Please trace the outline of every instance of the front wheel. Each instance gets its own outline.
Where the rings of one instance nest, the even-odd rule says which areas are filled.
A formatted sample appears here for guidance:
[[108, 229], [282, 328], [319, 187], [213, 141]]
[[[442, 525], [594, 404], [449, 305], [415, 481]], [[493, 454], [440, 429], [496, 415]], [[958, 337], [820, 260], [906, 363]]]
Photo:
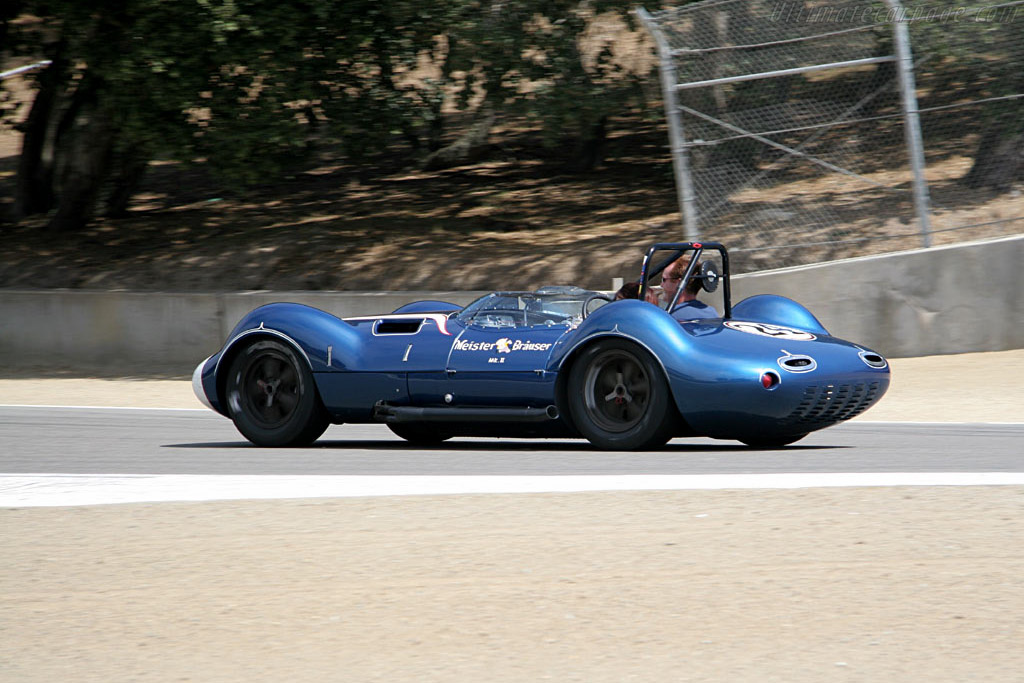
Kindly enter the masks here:
[[649, 353], [635, 344], [624, 340], [610, 339], [596, 343], [584, 351], [571, 368], [569, 380], [569, 405], [573, 421], [579, 431], [594, 445], [604, 450], [638, 450], [659, 448], [669, 441], [673, 433], [676, 412], [667, 381], [660, 367]]
[[229, 413], [239, 432], [256, 445], [268, 447], [305, 446], [316, 440], [327, 428], [329, 419], [319, 397], [308, 365], [302, 361], [292, 347], [272, 339], [261, 339], [247, 344], [235, 358], [230, 367], [226, 388]]

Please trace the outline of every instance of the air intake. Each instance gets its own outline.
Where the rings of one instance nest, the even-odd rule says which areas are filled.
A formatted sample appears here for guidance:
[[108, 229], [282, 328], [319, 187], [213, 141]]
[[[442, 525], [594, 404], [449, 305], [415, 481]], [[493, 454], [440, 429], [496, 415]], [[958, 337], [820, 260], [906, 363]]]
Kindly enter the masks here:
[[859, 353], [860, 358], [869, 366], [873, 368], [879, 368], [879, 369], [887, 367], [887, 361], [879, 354], [872, 352], [863, 351]]
[[813, 371], [817, 366], [816, 361], [809, 356], [803, 355], [788, 355], [778, 359], [778, 363], [780, 367], [787, 371], [795, 373], [801, 373]]

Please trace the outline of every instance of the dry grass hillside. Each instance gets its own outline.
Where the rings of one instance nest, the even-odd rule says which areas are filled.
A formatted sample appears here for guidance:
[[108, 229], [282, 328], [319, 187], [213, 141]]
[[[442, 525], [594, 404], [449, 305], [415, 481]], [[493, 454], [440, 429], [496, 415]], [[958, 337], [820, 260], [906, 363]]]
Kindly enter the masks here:
[[[0, 225], [4, 248], [0, 254], [0, 287], [212, 291], [249, 290], [380, 290], [528, 288], [550, 283], [606, 288], [614, 277], [635, 277], [644, 247], [655, 241], [683, 239], [663, 127], [635, 120], [613, 122], [605, 164], [586, 174], [562, 172], [557, 150], [540, 149], [521, 130], [498, 129], [487, 160], [433, 173], [399, 165], [351, 166], [327, 159], [294, 177], [239, 193], [228, 191], [200, 169], [165, 162], [153, 164], [125, 219], [98, 219], [90, 230], [78, 234], [48, 235], [42, 219]], [[733, 247], [736, 271], [766, 268], [778, 264], [778, 251], [761, 251], [765, 238], [744, 232], [744, 215], [769, 209], [780, 201], [809, 201], [834, 191], [829, 178], [801, 178], [771, 192], [744, 191], [733, 197], [734, 209], [729, 226], [701, 236]], [[971, 163], [965, 157], [949, 157], [929, 168], [929, 180], [957, 209], [938, 211], [937, 228], [1024, 216], [1024, 199], [1019, 191], [997, 195], [963, 189], [957, 183]], [[863, 194], [854, 229], [878, 238], [867, 242], [840, 243], [802, 251], [803, 262], [919, 247], [918, 238], [886, 239], [887, 233], [914, 234], [915, 226], [885, 218], [896, 209], [892, 197]], [[20, 138], [8, 129], [0, 134], [0, 213], [10, 207]], [[1007, 233], [1015, 223], [1003, 223], [974, 230], [937, 233], [935, 243]], [[779, 240], [814, 241], [822, 237], [788, 228]]]

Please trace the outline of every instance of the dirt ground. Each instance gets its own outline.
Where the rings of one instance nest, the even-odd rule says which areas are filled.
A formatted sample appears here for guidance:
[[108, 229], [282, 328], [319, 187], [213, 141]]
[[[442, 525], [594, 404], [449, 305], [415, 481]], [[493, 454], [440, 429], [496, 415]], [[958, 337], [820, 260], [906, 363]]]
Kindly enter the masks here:
[[[152, 504], [0, 510], [0, 682], [98, 681], [632, 681], [815, 682], [822, 681], [1018, 681], [1024, 666], [1024, 491], [1019, 487], [937, 487], [504, 495]], [[1024, 377], [1024, 351], [894, 360], [891, 393], [862, 419], [1023, 421], [1024, 390], [1006, 377]], [[196, 407], [188, 382], [65, 380], [0, 380], [6, 403]], [[1011, 392], [993, 406], [985, 387], [997, 381]], [[950, 393], [949, 378], [971, 377]]]
[[[423, 171], [407, 163], [347, 164], [330, 155], [291, 177], [246, 190], [228, 190], [201, 167], [153, 161], [124, 218], [99, 217], [83, 232], [56, 235], [45, 230], [46, 217], [3, 223], [14, 197], [20, 136], [0, 128], [0, 288], [124, 289], [134, 291], [347, 290], [458, 290], [534, 288], [547, 284], [570, 284], [605, 289], [611, 277], [636, 278], [645, 249], [653, 243], [683, 239], [664, 128], [645, 119], [612, 122], [605, 163], [590, 173], [570, 173], [560, 166], [558, 152], [543, 148], [512, 122], [495, 130], [492, 153], [482, 161], [442, 171]], [[923, 243], [911, 221], [910, 193], [872, 192], [814, 173], [773, 189], [749, 189], [731, 199], [734, 212], [702, 228], [702, 238], [727, 244], [734, 273], [917, 248]], [[962, 185], [972, 161], [961, 154], [931, 161], [928, 178], [936, 205], [932, 239], [936, 245], [1019, 233], [1024, 215], [1024, 183], [1007, 192], [975, 190]], [[841, 221], [801, 233], [796, 242], [817, 245], [790, 249], [763, 249], [767, 245], [795, 243], [790, 224], [758, 227], [765, 216], [782, 210], [784, 197], [800, 206], [845, 207]], [[906, 170], [869, 174], [884, 186], [910, 183]]]
[[1024, 528], [1021, 487], [732, 491], [508, 495], [146, 505], [4, 510], [0, 538], [0, 680], [13, 682], [92, 681], [658, 681], [797, 682], [840, 681], [1019, 681], [1024, 665]]

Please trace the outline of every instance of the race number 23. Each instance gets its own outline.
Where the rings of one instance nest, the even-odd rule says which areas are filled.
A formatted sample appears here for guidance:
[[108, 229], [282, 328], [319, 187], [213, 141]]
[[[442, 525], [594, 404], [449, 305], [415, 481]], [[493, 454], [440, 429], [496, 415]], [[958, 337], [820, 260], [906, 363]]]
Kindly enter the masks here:
[[746, 333], [769, 337], [781, 340], [794, 341], [807, 341], [814, 340], [816, 336], [808, 332], [798, 330], [786, 327], [764, 323], [743, 321], [727, 321], [723, 324], [732, 329]]

